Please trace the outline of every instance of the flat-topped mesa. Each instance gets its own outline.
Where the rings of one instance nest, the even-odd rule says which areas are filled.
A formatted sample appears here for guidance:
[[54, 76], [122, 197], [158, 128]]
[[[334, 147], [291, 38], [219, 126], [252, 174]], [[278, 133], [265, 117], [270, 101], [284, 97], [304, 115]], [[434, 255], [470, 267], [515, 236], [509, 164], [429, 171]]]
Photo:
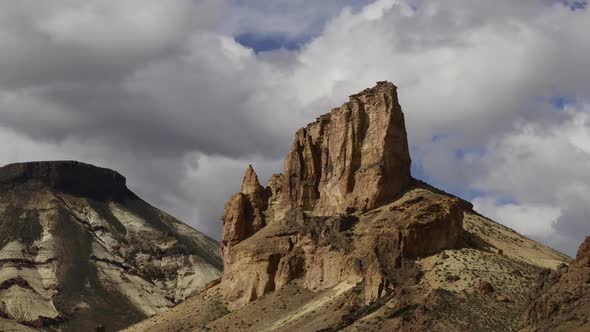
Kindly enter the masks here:
[[39, 184], [47, 186], [54, 190], [70, 194], [102, 200], [111, 199], [119, 199], [136, 196], [127, 189], [125, 177], [112, 170], [74, 161], [40, 161], [38, 162], [31, 162], [10, 164], [0, 168], [0, 188], [10, 188], [21, 185], [28, 184]]
[[411, 162], [408, 147], [404, 116], [399, 105], [395, 85], [388, 82], [378, 82], [376, 86], [351, 96], [347, 103], [318, 118], [315, 122], [298, 131], [291, 149], [286, 159], [283, 173], [272, 177], [269, 186], [271, 193], [269, 214], [275, 219], [282, 217], [290, 208], [297, 207], [314, 212], [319, 215], [331, 215], [359, 210], [363, 211], [370, 210], [392, 200], [411, 184], [410, 166]]
[[[117, 331], [170, 307], [219, 277], [221, 264], [218, 243], [166, 213], [150, 205], [127, 189], [125, 177], [114, 171], [74, 161], [47, 161], [13, 164], [0, 168], [0, 280], [0, 316], [28, 325], [68, 331], [93, 331], [101, 323], [106, 331]], [[5, 326], [0, 321], [0, 331], [6, 331]]]

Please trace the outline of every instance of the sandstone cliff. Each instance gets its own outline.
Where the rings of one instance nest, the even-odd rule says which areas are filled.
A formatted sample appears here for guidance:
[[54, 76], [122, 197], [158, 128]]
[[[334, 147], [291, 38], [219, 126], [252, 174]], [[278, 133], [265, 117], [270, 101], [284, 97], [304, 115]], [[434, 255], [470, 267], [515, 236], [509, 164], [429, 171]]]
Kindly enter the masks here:
[[[101, 324], [109, 331], [117, 330], [164, 310], [185, 298], [220, 275], [221, 262], [216, 242], [141, 200], [126, 187], [124, 177], [114, 171], [76, 162], [63, 161], [14, 164], [0, 168], [0, 316], [28, 325], [77, 331], [89, 331]], [[0, 324], [0, 331], [9, 327]]]
[[[237, 305], [242, 305], [299, 277], [306, 276], [308, 286], [314, 288], [330, 287], [341, 281], [366, 277], [360, 271], [362, 262], [345, 250], [325, 248], [322, 238], [335, 237], [358, 221], [358, 216], [324, 218], [330, 216], [365, 212], [390, 202], [411, 185], [410, 161], [404, 117], [398, 102], [395, 85], [380, 81], [375, 87], [351, 96], [349, 102], [327, 114], [297, 132], [291, 149], [285, 161], [284, 172], [273, 176], [266, 189], [261, 186], [253, 169], [250, 165], [243, 179], [242, 190], [227, 202], [223, 215], [222, 250], [224, 269], [223, 281], [230, 290], [227, 295]], [[412, 212], [399, 212], [386, 234], [374, 239], [375, 250], [392, 249], [392, 257], [387, 257], [387, 264], [399, 264], [404, 255], [417, 256], [427, 251], [453, 247], [461, 231], [461, 211], [457, 202], [425, 202], [409, 207], [413, 212], [426, 214], [424, 220], [411, 219]], [[419, 246], [414, 239], [427, 237], [425, 233], [435, 228], [446, 231], [434, 246]], [[371, 269], [380, 270], [387, 268], [378, 264], [380, 257], [374, 257]], [[237, 244], [254, 235], [258, 235], [241, 246]], [[263, 234], [257, 234], [268, 221], [269, 225]], [[262, 250], [254, 248], [261, 241], [265, 242]], [[339, 271], [342, 265], [357, 268]], [[353, 247], [349, 240], [343, 239], [347, 247]], [[368, 301], [377, 295], [367, 295]], [[271, 240], [265, 241], [262, 236]], [[380, 293], [374, 290], [369, 293]]]
[[395, 86], [388, 82], [379, 82], [375, 87], [351, 96], [347, 103], [327, 114], [297, 132], [291, 149], [285, 161], [284, 172], [272, 178], [268, 186], [271, 193], [268, 214], [270, 218], [279, 219], [290, 209], [295, 207], [321, 215], [332, 215], [342, 213], [362, 212], [372, 209], [390, 201], [408, 187], [411, 181], [410, 170], [410, 161], [404, 117], [399, 104]]

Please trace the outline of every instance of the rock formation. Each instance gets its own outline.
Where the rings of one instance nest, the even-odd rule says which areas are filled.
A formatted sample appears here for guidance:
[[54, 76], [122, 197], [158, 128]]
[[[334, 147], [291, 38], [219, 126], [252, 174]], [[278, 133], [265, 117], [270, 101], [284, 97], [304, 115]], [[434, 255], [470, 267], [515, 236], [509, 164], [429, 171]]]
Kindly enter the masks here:
[[250, 164], [245, 174], [240, 192], [231, 197], [224, 207], [222, 235], [221, 247], [222, 255], [226, 256], [229, 248], [255, 233], [265, 226], [265, 212], [268, 207], [266, 190], [260, 184], [258, 178]]
[[364, 280], [363, 290], [366, 303], [375, 300], [393, 287], [395, 283], [393, 272], [401, 267], [404, 259], [423, 257], [446, 249], [455, 247], [462, 233], [463, 211], [458, 200], [425, 192], [407, 202], [403, 201], [387, 207], [378, 213], [355, 215], [315, 216], [300, 209], [291, 209], [283, 219], [271, 223], [254, 235], [224, 252], [224, 271], [222, 282], [226, 291], [225, 296], [237, 306], [243, 305], [283, 286], [295, 279], [302, 278], [305, 287], [315, 291], [333, 287], [342, 282], [357, 283]]
[[580, 246], [575, 259], [569, 266], [563, 265], [556, 271], [545, 270], [539, 279], [538, 285], [531, 291], [523, 317], [523, 331], [537, 332], [546, 331], [590, 331], [590, 237], [586, 237], [585, 241]]
[[290, 208], [300, 208], [306, 211], [312, 211], [319, 215], [331, 215], [359, 211], [364, 212], [389, 202], [411, 184], [410, 161], [404, 117], [397, 99], [396, 87], [392, 83], [380, 82], [375, 87], [351, 96], [347, 103], [327, 114], [319, 117], [315, 122], [297, 132], [291, 150], [285, 159], [284, 173], [273, 176], [268, 185], [270, 193], [268, 216], [273, 219], [281, 219]]
[[222, 253], [224, 269], [221, 280], [169, 311], [131, 327], [129, 331], [263, 331], [515, 331], [526, 293], [542, 268], [552, 268], [569, 261], [568, 257], [527, 238], [476, 213], [469, 203], [412, 178], [404, 120], [393, 83], [380, 82], [375, 86], [351, 97], [350, 101], [297, 132], [293, 145], [286, 158], [283, 173], [272, 176], [266, 188], [261, 186], [252, 167], [248, 167], [240, 191], [227, 202], [223, 216]]
[[35, 326], [78, 331], [90, 331], [101, 324], [109, 331], [117, 330], [162, 311], [182, 300], [217, 277], [222, 266], [216, 242], [141, 200], [126, 187], [124, 177], [114, 171], [76, 162], [62, 161], [13, 164], [0, 168], [0, 317]]
[[[233, 306], [239, 307], [283, 286], [295, 279], [302, 278], [305, 287], [314, 290], [328, 289], [342, 282], [356, 283], [363, 281], [363, 295], [366, 302], [373, 301], [392, 289], [395, 283], [393, 272], [401, 267], [405, 259], [414, 259], [458, 246], [463, 230], [462, 226], [463, 212], [469, 205], [458, 199], [431, 192], [425, 192], [409, 200], [388, 205], [415, 184], [410, 175], [410, 160], [403, 113], [397, 99], [396, 86], [387, 82], [378, 82], [377, 86], [350, 97], [350, 101], [299, 130], [285, 162], [284, 173], [272, 176], [266, 189], [261, 186], [251, 165], [244, 176], [241, 192], [233, 196], [226, 204], [223, 216], [222, 253], [224, 264], [222, 283], [226, 290], [224, 296], [230, 300]], [[383, 211], [366, 213], [386, 205]]]

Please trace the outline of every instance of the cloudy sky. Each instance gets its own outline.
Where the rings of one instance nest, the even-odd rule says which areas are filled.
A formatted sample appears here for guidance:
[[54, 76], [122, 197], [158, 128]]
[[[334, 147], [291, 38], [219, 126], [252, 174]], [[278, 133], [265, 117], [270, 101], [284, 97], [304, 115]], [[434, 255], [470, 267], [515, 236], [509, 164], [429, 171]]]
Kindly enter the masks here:
[[347, 96], [385, 79], [396, 83], [407, 122], [415, 176], [472, 201], [478, 211], [540, 241], [572, 255], [584, 236], [590, 234], [590, 25], [590, 9], [586, 1], [524, 0], [448, 0], [443, 2], [427, 0], [225, 0], [92, 0], [0, 0], [0, 163], [52, 159], [75, 159], [115, 169], [127, 176], [130, 187], [143, 198], [217, 239], [221, 225], [219, 218], [225, 200], [238, 189], [247, 164], [252, 163], [263, 179], [279, 171], [295, 130], [347, 100]]

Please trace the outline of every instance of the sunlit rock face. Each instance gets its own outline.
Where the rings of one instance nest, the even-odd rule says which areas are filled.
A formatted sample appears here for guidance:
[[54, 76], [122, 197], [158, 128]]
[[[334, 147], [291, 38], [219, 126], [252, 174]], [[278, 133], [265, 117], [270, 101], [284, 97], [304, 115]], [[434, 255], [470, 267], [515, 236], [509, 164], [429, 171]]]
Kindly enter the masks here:
[[[305, 287], [315, 290], [332, 287], [344, 281], [354, 282], [365, 281], [365, 299], [370, 302], [382, 295], [392, 284], [386, 272], [400, 267], [404, 257], [416, 258], [455, 246], [462, 232], [463, 205], [456, 199], [428, 192], [403, 205], [389, 206], [388, 211], [378, 212], [381, 218], [373, 220], [371, 212], [392, 202], [411, 187], [410, 162], [404, 116], [398, 103], [395, 85], [380, 81], [376, 86], [351, 96], [349, 102], [325, 115], [297, 132], [291, 150], [286, 157], [284, 172], [272, 177], [266, 189], [261, 186], [253, 169], [249, 166], [244, 176], [241, 191], [233, 196], [226, 204], [223, 217], [222, 252], [224, 267], [223, 281], [227, 297], [237, 306], [243, 305], [298, 278], [303, 278]], [[365, 228], [369, 221], [380, 228]]]
[[288, 209], [296, 207], [322, 215], [329, 215], [359, 211], [367, 211], [390, 201], [408, 187], [411, 181], [410, 168], [410, 161], [404, 117], [397, 99], [396, 87], [390, 82], [379, 82], [376, 86], [351, 96], [347, 103], [318, 118], [315, 122], [297, 132], [291, 150], [287, 156], [283, 173], [272, 178], [269, 184], [271, 195], [269, 202], [269, 217], [280, 218]]
[[14, 164], [0, 168], [0, 312], [4, 317], [24, 323], [79, 331], [92, 330], [99, 325], [105, 326], [108, 331], [122, 328], [171, 307], [219, 276], [221, 267], [218, 243], [141, 200], [126, 187], [124, 177], [114, 171], [76, 162], [61, 161]]

